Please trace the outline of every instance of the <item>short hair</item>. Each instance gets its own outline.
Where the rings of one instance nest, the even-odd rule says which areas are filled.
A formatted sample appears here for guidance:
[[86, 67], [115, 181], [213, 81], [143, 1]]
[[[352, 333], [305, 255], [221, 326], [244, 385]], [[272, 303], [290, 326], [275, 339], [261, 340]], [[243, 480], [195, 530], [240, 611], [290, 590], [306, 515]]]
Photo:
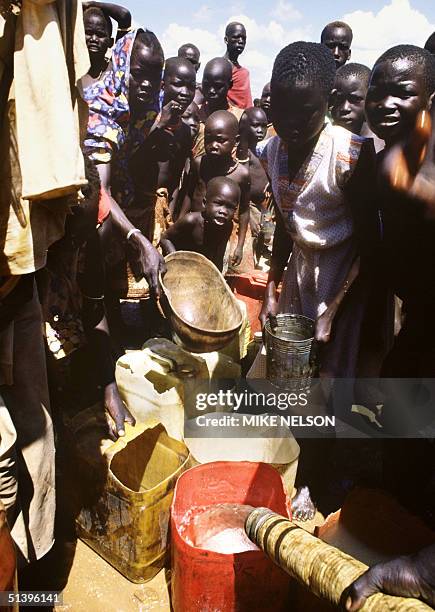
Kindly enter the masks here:
[[184, 44], [179, 48], [177, 53], [178, 57], [184, 57], [184, 55], [183, 55], [187, 50], [192, 49], [200, 58], [200, 52], [198, 48], [195, 44], [189, 43], [185, 43], [187, 44]]
[[190, 70], [196, 77], [196, 73], [194, 67], [190, 61], [182, 57], [174, 56], [166, 59], [165, 64], [164, 79], [167, 74], [168, 70], [176, 69], [180, 66], [184, 66]]
[[336, 70], [336, 79], [340, 77], [345, 79], [352, 76], [356, 77], [367, 86], [370, 80], [371, 72], [370, 68], [362, 64], [356, 63], [348, 63]]
[[435, 52], [435, 32], [430, 35], [430, 36], [427, 40], [423, 48], [433, 53]]
[[164, 59], [164, 54], [163, 49], [160, 42], [157, 37], [152, 31], [146, 30], [138, 30], [134, 43], [138, 42], [142, 43], [145, 47], [149, 48], [154, 54], [159, 55]]
[[325, 96], [329, 95], [333, 87], [336, 70], [334, 58], [329, 49], [324, 44], [300, 41], [290, 44], [283, 48], [277, 56], [274, 63], [271, 81], [271, 90], [279, 84], [292, 84], [306, 81], [311, 82], [317, 86]]
[[423, 67], [423, 77], [426, 94], [431, 95], [435, 90], [435, 57], [427, 50], [414, 45], [403, 44], [392, 47], [382, 54], [376, 61], [373, 70], [379, 64], [386, 61], [392, 63], [402, 59], [406, 59], [415, 64], [417, 64]]
[[221, 67], [223, 72], [224, 72], [226, 77], [230, 80], [232, 79], [232, 65], [226, 58], [222, 57], [217, 57], [208, 61], [204, 69], [203, 76], [208, 71], [212, 69], [216, 65]]
[[230, 30], [236, 26], [242, 26], [245, 30], [246, 31], [245, 25], [239, 22], [229, 22], [231, 23], [227, 24], [225, 31], [225, 36], [228, 36]]
[[83, 16], [87, 16], [94, 15], [100, 17], [101, 17], [105, 20], [109, 35], [109, 37], [111, 37], [113, 33], [113, 26], [112, 22], [110, 18], [101, 8], [97, 7], [89, 7], [89, 8], [85, 10]]
[[324, 38], [329, 30], [335, 28], [341, 28], [347, 30], [350, 39], [350, 43], [352, 43], [353, 38], [353, 34], [352, 30], [350, 26], [344, 22], [340, 21], [334, 21], [327, 24], [322, 31], [321, 36], [321, 40], [323, 43]]

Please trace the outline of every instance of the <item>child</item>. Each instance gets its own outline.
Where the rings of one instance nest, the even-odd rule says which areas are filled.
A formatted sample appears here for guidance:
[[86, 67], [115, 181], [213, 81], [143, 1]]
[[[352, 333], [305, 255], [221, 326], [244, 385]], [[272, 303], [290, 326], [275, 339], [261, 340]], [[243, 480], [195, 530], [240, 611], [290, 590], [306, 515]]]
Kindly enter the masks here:
[[[389, 179], [391, 162], [395, 171], [397, 152], [403, 152], [408, 160], [414, 154], [410, 142], [420, 112], [430, 108], [435, 90], [435, 58], [428, 51], [412, 45], [399, 45], [388, 50], [377, 61], [373, 69], [366, 101], [366, 113], [369, 126], [377, 136], [385, 141], [385, 150], [378, 155], [380, 174], [383, 180], [379, 195], [383, 226], [383, 240], [382, 247], [385, 275], [395, 293], [403, 302], [405, 321], [392, 350], [384, 365], [385, 375], [392, 377], [432, 377], [435, 372], [434, 336], [432, 319], [435, 306], [435, 284], [431, 281], [435, 264], [435, 224], [425, 214], [427, 207], [419, 196], [419, 189], [432, 184], [434, 179], [433, 147], [429, 146], [425, 164], [410, 160], [409, 167], [414, 168], [409, 187], [399, 191]], [[400, 177], [405, 178], [403, 168]]]
[[148, 136], [157, 116], [159, 104], [158, 97], [164, 60], [163, 50], [157, 38], [152, 32], [140, 30], [128, 34], [118, 41], [112, 54], [112, 66], [105, 79], [85, 90], [85, 97], [90, 109], [87, 138], [85, 142], [86, 150], [97, 164], [102, 186], [109, 195], [111, 203], [111, 220], [118, 234], [117, 239], [111, 242], [111, 256], [112, 266], [119, 266], [124, 277], [128, 243], [132, 251], [128, 257], [136, 267], [137, 274], [146, 278], [152, 295], [159, 295], [158, 275], [164, 264], [162, 259], [146, 235], [153, 236], [152, 217], [148, 210], [143, 211], [141, 220], [145, 234], [133, 224], [129, 217], [135, 198], [135, 185], [130, 166], [131, 152], [139, 149]]
[[330, 111], [334, 125], [339, 125], [355, 134], [360, 135], [365, 121], [365, 114], [364, 105], [371, 73], [370, 69], [362, 64], [352, 63], [348, 63], [337, 70], [333, 89], [330, 99]]
[[[271, 266], [261, 316], [263, 322], [269, 313], [290, 312], [302, 314], [317, 321], [316, 336], [321, 342], [319, 357], [321, 375], [346, 378], [355, 377], [360, 344], [360, 332], [367, 297], [363, 277], [350, 289], [359, 257], [367, 244], [376, 239], [377, 213], [364, 188], [374, 183], [372, 145], [340, 127], [325, 124], [326, 110], [335, 75], [334, 60], [322, 44], [300, 42], [289, 45], [280, 52], [275, 61], [271, 84], [272, 119], [278, 135], [267, 142], [261, 157], [270, 180], [277, 209], [277, 221]], [[283, 283], [279, 305], [276, 300], [276, 291], [287, 263], [287, 270]], [[337, 315], [337, 297], [341, 305]]]
[[236, 117], [227, 111], [217, 111], [208, 118], [205, 125], [205, 155], [194, 159], [190, 178], [189, 197], [191, 203], [189, 210], [199, 212], [203, 210], [205, 196], [208, 183], [212, 178], [228, 176], [239, 185], [241, 192], [239, 211], [239, 225], [237, 246], [233, 254], [231, 263], [236, 266], [242, 261], [245, 238], [249, 220], [250, 182], [249, 170], [234, 157], [239, 140], [238, 131], [239, 126]]
[[243, 24], [236, 22], [232, 22], [226, 26], [225, 35], [225, 41], [227, 48], [225, 58], [231, 62], [232, 68], [232, 84], [228, 94], [228, 103], [242, 109], [245, 109], [253, 106], [249, 71], [240, 65], [238, 59], [245, 49], [247, 37], [246, 30]]
[[425, 44], [424, 47], [424, 48], [434, 55], [435, 55], [435, 31], [428, 39]]
[[328, 47], [332, 51], [337, 69], [343, 66], [351, 58], [351, 47], [353, 36], [352, 30], [348, 24], [339, 21], [335, 21], [326, 25], [321, 34], [321, 43]]
[[88, 73], [81, 81], [81, 86], [84, 88], [93, 84], [104, 77], [109, 68], [109, 61], [106, 57], [107, 52], [113, 45], [111, 17], [118, 23], [117, 40], [131, 30], [131, 15], [128, 9], [114, 4], [101, 2], [83, 2], [85, 35], [91, 63], [90, 69]]
[[232, 70], [230, 62], [224, 58], [214, 58], [207, 63], [204, 70], [202, 84], [202, 91], [205, 100], [200, 110], [201, 127], [194, 147], [193, 154], [194, 157], [204, 155], [205, 151], [204, 144], [204, 123], [211, 114], [217, 111], [226, 110], [232, 113], [239, 120], [243, 112], [243, 110], [229, 104], [227, 98], [228, 92], [232, 85]]
[[265, 112], [260, 108], [251, 107], [244, 112], [239, 124], [240, 140], [241, 140], [238, 152], [239, 161], [246, 164], [249, 169], [251, 182], [250, 227], [252, 237], [255, 265], [258, 270], [259, 261], [262, 256], [270, 257], [271, 240], [273, 232], [272, 200], [267, 176], [261, 163], [256, 154], [256, 149], [265, 138], [267, 127], [267, 118]]
[[[177, 53], [178, 57], [186, 59], [191, 62], [195, 69], [197, 74], [201, 66], [200, 59], [200, 52], [198, 48], [194, 45], [189, 43], [183, 45], [179, 48]], [[196, 83], [196, 90], [195, 94], [194, 101], [200, 108], [204, 100], [200, 83]]]
[[270, 82], [263, 87], [260, 103], [261, 107], [265, 113], [267, 118], [267, 130], [265, 140], [271, 137], [276, 135], [275, 129], [274, 129], [271, 118], [270, 105]]
[[214, 177], [207, 184], [205, 207], [202, 212], [191, 212], [173, 224], [162, 237], [161, 244], [165, 254], [178, 250], [186, 250], [198, 252], [204, 255], [217, 266], [219, 270], [223, 270], [225, 250], [233, 227], [233, 218], [240, 201], [240, 186], [231, 179], [226, 177]]
[[190, 128], [192, 140], [193, 142], [198, 135], [200, 123], [200, 119], [199, 108], [194, 100], [186, 109], [181, 117], [182, 121]]

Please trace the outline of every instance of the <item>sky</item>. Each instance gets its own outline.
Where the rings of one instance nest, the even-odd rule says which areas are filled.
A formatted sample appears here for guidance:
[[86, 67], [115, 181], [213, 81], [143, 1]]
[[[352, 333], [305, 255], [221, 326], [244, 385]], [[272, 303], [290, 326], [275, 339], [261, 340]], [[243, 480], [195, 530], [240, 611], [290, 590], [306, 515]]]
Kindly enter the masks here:
[[202, 67], [210, 58], [224, 55], [225, 47], [223, 40], [225, 25], [232, 20], [242, 21], [247, 28], [247, 45], [244, 53], [240, 57], [240, 63], [250, 69], [253, 97], [259, 96], [263, 85], [269, 80], [274, 59], [280, 49], [291, 42], [299, 40], [319, 41], [321, 31], [326, 23], [335, 20], [346, 21], [353, 29], [352, 61], [363, 63], [371, 67], [379, 55], [388, 48], [399, 43], [416, 44], [422, 46], [431, 33], [435, 31], [435, 0], [318, 0], [304, 1], [274, 0], [192, 0], [185, 2], [174, 0], [118, 0], [130, 10], [136, 24], [154, 31], [161, 41], [166, 57], [175, 55], [180, 45], [191, 41], [200, 48]]

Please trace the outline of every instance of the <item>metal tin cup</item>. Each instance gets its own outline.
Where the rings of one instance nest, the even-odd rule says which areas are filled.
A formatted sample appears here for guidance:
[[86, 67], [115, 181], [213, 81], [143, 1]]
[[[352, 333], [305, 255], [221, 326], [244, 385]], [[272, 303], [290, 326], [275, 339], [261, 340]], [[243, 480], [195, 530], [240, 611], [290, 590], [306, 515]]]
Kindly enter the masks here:
[[297, 314], [278, 314], [276, 318], [276, 325], [272, 330], [271, 321], [267, 320], [265, 325], [266, 363], [266, 376], [276, 387], [293, 391], [309, 391], [311, 382], [315, 369], [315, 342], [314, 338], [315, 322], [311, 319]]

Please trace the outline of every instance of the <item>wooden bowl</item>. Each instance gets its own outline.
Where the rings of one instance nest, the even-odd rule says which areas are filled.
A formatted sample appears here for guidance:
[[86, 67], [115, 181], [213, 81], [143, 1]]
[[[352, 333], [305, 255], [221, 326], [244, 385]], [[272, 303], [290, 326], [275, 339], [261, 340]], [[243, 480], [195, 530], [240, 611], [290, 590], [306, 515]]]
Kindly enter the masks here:
[[235, 297], [222, 275], [214, 264], [201, 254], [187, 251], [179, 251], [169, 254], [165, 259], [167, 270], [164, 276], [160, 279], [165, 298], [163, 305], [175, 333], [186, 349], [195, 352], [210, 352], [219, 350], [231, 342], [241, 328], [243, 318], [241, 310]]

